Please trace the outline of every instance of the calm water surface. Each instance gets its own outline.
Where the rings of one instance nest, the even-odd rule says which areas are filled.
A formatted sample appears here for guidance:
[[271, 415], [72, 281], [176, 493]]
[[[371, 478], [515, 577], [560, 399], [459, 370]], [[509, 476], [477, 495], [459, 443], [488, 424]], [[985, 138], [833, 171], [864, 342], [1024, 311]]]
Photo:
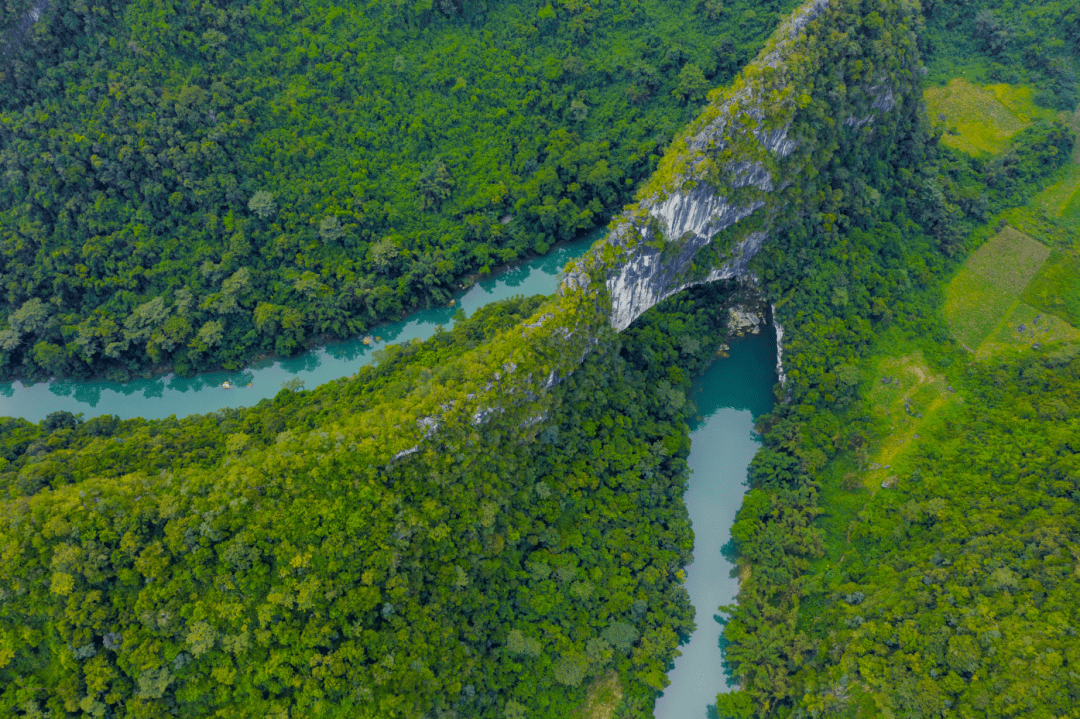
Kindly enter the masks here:
[[0, 383], [0, 416], [16, 416], [37, 422], [51, 412], [62, 410], [84, 414], [85, 418], [111, 414], [123, 418], [142, 417], [150, 419], [212, 412], [222, 408], [251, 406], [278, 393], [284, 381], [299, 377], [308, 389], [351, 374], [372, 360], [372, 352], [390, 344], [431, 336], [440, 324], [449, 330], [458, 307], [469, 315], [488, 303], [516, 295], [553, 294], [557, 288], [561, 270], [569, 260], [584, 254], [593, 242], [604, 235], [605, 227], [576, 240], [555, 246], [547, 255], [509, 268], [456, 295], [457, 307], [421, 311], [400, 322], [381, 325], [370, 332], [381, 339], [366, 347], [360, 338], [329, 344], [288, 359], [268, 359], [241, 370], [206, 373], [190, 378], [168, 375], [119, 383], [102, 380], [86, 381], [57, 381], [27, 385], [17, 382]]
[[691, 450], [688, 462], [693, 471], [684, 497], [695, 532], [694, 562], [688, 567], [686, 585], [696, 612], [697, 629], [668, 674], [671, 684], [656, 702], [655, 719], [705, 719], [715, 716], [716, 693], [727, 690], [719, 641], [721, 626], [714, 618], [720, 605], [732, 603], [738, 590], [737, 580], [731, 576], [732, 565], [719, 553], [722, 546], [730, 540], [730, 530], [744, 493], [748, 466], [761, 441], [753, 430], [754, 418], [771, 410], [774, 399], [776, 340], [772, 325], [758, 334], [733, 342], [729, 357], [717, 361], [694, 383], [691, 396], [697, 405], [699, 418], [691, 426]]
[[[719, 645], [720, 626], [713, 618], [718, 606], [734, 600], [738, 582], [729, 575], [732, 568], [719, 551], [730, 538], [730, 528], [743, 494], [747, 467], [760, 442], [753, 430], [753, 419], [772, 408], [776, 349], [772, 326], [760, 334], [734, 342], [729, 357], [717, 361], [694, 383], [692, 394], [700, 417], [692, 424], [690, 466], [693, 471], [685, 497], [695, 534], [695, 559], [688, 569], [687, 588], [697, 612], [697, 628], [669, 674], [672, 683], [656, 703], [655, 719], [708, 719], [718, 691], [726, 691]], [[319, 347], [293, 358], [266, 360], [239, 371], [206, 373], [189, 379], [168, 375], [122, 383], [103, 381], [57, 381], [27, 385], [17, 382], [0, 384], [0, 416], [18, 416], [36, 422], [57, 409], [83, 414], [87, 418], [107, 414], [150, 419], [210, 412], [226, 407], [245, 407], [276, 395], [284, 381], [299, 377], [308, 389], [354, 373], [372, 360], [372, 352], [389, 344], [432, 336], [437, 325], [451, 327], [458, 307], [470, 314], [488, 303], [516, 295], [552, 294], [556, 290], [561, 270], [570, 259], [583, 255], [604, 230], [598, 230], [580, 239], [556, 246], [548, 255], [514, 266], [455, 296], [457, 307], [422, 311], [401, 322], [384, 324], [371, 332], [381, 339], [366, 347], [359, 338]]]

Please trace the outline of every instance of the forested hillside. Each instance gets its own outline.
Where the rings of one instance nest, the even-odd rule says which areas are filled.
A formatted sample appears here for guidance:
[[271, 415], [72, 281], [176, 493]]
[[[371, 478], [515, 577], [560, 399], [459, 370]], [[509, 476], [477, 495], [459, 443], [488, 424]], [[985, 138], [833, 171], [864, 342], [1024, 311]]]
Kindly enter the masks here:
[[[578, 267], [577, 284], [540, 305], [523, 303], [475, 320], [428, 342], [395, 349], [355, 380], [246, 411], [178, 422], [78, 423], [59, 415], [34, 428], [18, 422], [5, 424], [4, 582], [4, 699], [9, 710], [148, 714], [168, 709], [200, 717], [218, 710], [272, 715], [286, 710], [307, 715], [565, 716], [583, 698], [585, 678], [615, 668], [625, 686], [624, 711], [647, 715], [679, 639], [692, 625], [680, 568], [689, 560], [690, 534], [681, 500], [687, 447], [685, 390], [721, 338], [718, 321], [726, 287], [715, 285], [660, 305], [619, 337], [607, 323], [603, 282], [587, 285]], [[785, 196], [820, 199], [792, 205], [791, 219], [830, 240], [838, 238], [842, 194], [826, 183], [843, 181], [867, 235], [888, 220], [879, 205], [907, 223], [902, 199], [921, 185], [914, 173], [928, 147], [914, 112], [912, 69], [906, 67], [897, 117], [877, 131], [908, 149], [868, 141], [876, 130], [854, 123], [813, 130], [831, 106], [846, 114], [850, 103], [826, 78], [798, 106], [793, 129], [805, 143], [799, 158], [818, 180]], [[913, 49], [911, 32], [884, 35], [881, 13], [862, 19], [858, 4], [835, 3], [816, 27], [798, 66], [801, 73], [862, 57], [896, 63]], [[859, 254], [873, 285], [851, 302], [896, 305], [909, 286], [868, 254]], [[850, 158], [877, 162], [878, 175], [860, 183], [842, 168]], [[743, 88], [776, 70], [748, 69]], [[823, 42], [840, 29], [850, 34], [847, 46]], [[891, 21], [907, 11], [895, 5], [880, 8]], [[918, 248], [938, 248], [932, 236], [917, 235]], [[794, 338], [817, 330], [792, 320]], [[792, 88], [778, 87], [779, 102], [790, 104]], [[810, 351], [796, 343], [795, 362]], [[818, 168], [806, 158], [822, 152]]]
[[945, 375], [964, 401], [940, 412], [904, 462], [892, 465], [893, 480], [860, 498], [858, 511], [845, 512], [847, 542], [836, 536], [839, 563], [822, 572], [820, 614], [811, 630], [811, 658], [806, 667], [804, 707], [833, 714], [889, 710], [909, 716], [934, 716], [950, 710], [960, 716], [1071, 716], [1080, 700], [1077, 590], [1077, 558], [1080, 431], [1075, 409], [1080, 401], [1080, 347], [1072, 344], [1016, 359], [1009, 357]]
[[[250, 408], [183, 420], [119, 422], [57, 414], [36, 426], [16, 419], [0, 422], [0, 707], [9, 715], [571, 717], [592, 677], [615, 674], [623, 689], [620, 716], [647, 717], [681, 636], [695, 619], [681, 584], [693, 537], [683, 505], [689, 378], [713, 359], [733, 287], [716, 283], [674, 296], [616, 335], [608, 325], [599, 263], [572, 268], [574, 282], [549, 299], [520, 299], [481, 312], [427, 341], [392, 348], [356, 377]], [[822, 20], [807, 27], [791, 68], [746, 69], [737, 88], [763, 88], [799, 146], [797, 180], [776, 188], [769, 240], [751, 264], [784, 327], [785, 400], [762, 424], [732, 547], [744, 572], [724, 635], [734, 691], [718, 701], [720, 717], [1068, 715], [1079, 702], [1072, 549], [1078, 542], [1075, 457], [1077, 346], [1050, 336], [1042, 313], [1017, 328], [1011, 319], [1030, 305], [1069, 321], [1049, 287], [1069, 287], [1075, 245], [1064, 221], [1039, 212], [1039, 189], [1064, 178], [1075, 136], [1055, 115], [1032, 115], [988, 153], [968, 155], [940, 144], [950, 128], [923, 115], [916, 94], [923, 52], [976, 20], [903, 0], [833, 0]], [[32, 41], [4, 15], [5, 58], [17, 56], [4, 78], [3, 150], [46, 140], [46, 155], [9, 169], [4, 181], [41, 183], [30, 204], [7, 193], [11, 246], [81, 290], [10, 298], [7, 372], [47, 370], [38, 355], [70, 372], [237, 361], [249, 350], [313, 333], [311, 307], [369, 297], [364, 322], [384, 312], [444, 299], [414, 265], [455, 247], [471, 258], [447, 276], [540, 247], [572, 224], [558, 208], [598, 216], [623, 199], [692, 105], [709, 61], [691, 32], [686, 63], [620, 73], [620, 39], [680, 27], [658, 5], [485, 7], [473, 3], [331, 9], [322, 15], [283, 7], [57, 4]], [[969, 252], [994, 236], [1051, 261], [984, 327], [941, 319]], [[108, 172], [164, 160], [145, 147], [220, 152], [240, 190], [185, 183], [170, 165], [166, 193], [144, 198], [141, 184]], [[116, 136], [108, 163], [80, 128], [139, 94], [159, 111]], [[170, 243], [172, 254], [151, 254], [155, 293], [113, 292], [105, 249], [126, 247], [119, 259]], [[514, 152], [465, 138], [494, 116], [484, 89], [520, 81], [532, 97], [492, 121]], [[760, 32], [758, 10], [686, 5], [683, 17]], [[851, 106], [888, 78], [899, 94], [887, 123], [864, 123]], [[357, 38], [330, 103], [320, 76], [341, 36]], [[427, 123], [371, 138], [400, 103], [433, 108]], [[133, 244], [66, 243], [84, 217], [102, 219], [100, 238], [130, 231]], [[1041, 91], [1039, 103], [1063, 103], [1046, 69], [1001, 55]], [[67, 184], [117, 183], [93, 213]], [[488, 85], [478, 49], [518, 54]], [[486, 194], [483, 177], [514, 177], [499, 205], [469, 203]], [[157, 78], [160, 97], [126, 85], [116, 66]], [[610, 200], [583, 179], [607, 168]], [[554, 147], [598, 149], [587, 161], [567, 160]], [[85, 28], [136, 28], [115, 43]], [[1022, 23], [1041, 13], [989, 8]], [[1072, 60], [1048, 33], [1048, 56]], [[244, 60], [224, 51], [246, 37]]]
[[923, 5], [927, 20], [927, 47], [931, 81], [940, 81], [963, 74], [973, 81], [1031, 84], [1038, 86], [1037, 102], [1045, 107], [1072, 111], [1080, 100], [1076, 60], [1080, 45], [1080, 4], [1041, 0], [1020, 4], [998, 0], [979, 0], [973, 3], [932, 1]]
[[[324, 336], [340, 337], [364, 332], [376, 322], [420, 307], [445, 304], [463, 280], [607, 221], [651, 170], [674, 132], [699, 111], [707, 89], [731, 80], [793, 3], [616, 1], [414, 2], [338, 3], [296, 0], [281, 3], [138, 1], [7, 0], [0, 18], [0, 317], [0, 377], [106, 374], [118, 380], [151, 368], [171, 367], [181, 374], [212, 367], [236, 368], [259, 353], [289, 354]], [[38, 24], [28, 27], [26, 12], [46, 7]]]
[[719, 319], [728, 288], [718, 285], [669, 303], [622, 337], [608, 332], [583, 366], [556, 389], [549, 416], [522, 440], [512, 428], [530, 409], [508, 412], [503, 421], [442, 431], [438, 443], [407, 459], [377, 468], [355, 446], [351, 415], [373, 406], [530, 315], [540, 298], [496, 304], [436, 338], [397, 349], [358, 377], [299, 394], [285, 390], [272, 402], [222, 415], [161, 422], [93, 420], [83, 423], [59, 413], [37, 426], [11, 420], [3, 427], [4, 487], [11, 498], [4, 506], [0, 662], [3, 708], [7, 715], [154, 715], [163, 711], [194, 717], [226, 711], [248, 716], [566, 716], [583, 697], [586, 677], [616, 669], [626, 684], [629, 715], [646, 716], [680, 634], [691, 630], [694, 615], [680, 581], [693, 542], [681, 497], [686, 479], [688, 380], [711, 359], [724, 335]]
[[[1067, 303], [1072, 301], [1076, 184], [1073, 7], [1053, 3], [960, 5], [940, 2], [927, 5], [925, 44], [931, 81], [960, 80], [934, 102], [943, 112], [926, 119], [923, 136], [905, 150], [919, 153], [915, 186], [890, 196], [892, 222], [835, 236], [812, 230], [786, 252], [767, 246], [759, 266], [786, 330], [787, 403], [761, 422], [767, 444], [751, 465], [749, 491], [733, 530], [733, 552], [741, 557], [743, 584], [724, 631], [733, 692], [718, 697], [721, 717], [790, 716], [1072, 716], [1080, 699], [1075, 634], [1075, 552], [1078, 541], [1075, 394], [1080, 372]], [[892, 277], [905, 288], [890, 302], [876, 303], [866, 291]], [[991, 48], [986, 28], [999, 22], [1003, 46]], [[1009, 109], [1009, 128], [992, 115], [1003, 107]], [[1004, 80], [1018, 85], [974, 86]]]

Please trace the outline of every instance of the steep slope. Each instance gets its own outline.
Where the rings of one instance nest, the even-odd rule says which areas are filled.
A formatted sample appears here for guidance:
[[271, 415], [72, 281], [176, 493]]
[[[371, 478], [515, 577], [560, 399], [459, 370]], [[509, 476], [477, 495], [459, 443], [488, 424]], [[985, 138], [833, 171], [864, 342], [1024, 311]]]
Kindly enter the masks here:
[[[326, 404], [325, 410], [259, 444], [231, 431], [226, 455], [183, 463], [170, 473], [118, 461], [45, 491], [26, 477], [33, 496], [4, 504], [4, 580], [15, 589], [1, 597], [5, 702], [32, 715], [46, 695], [53, 710], [150, 714], [172, 707], [190, 716], [217, 710], [384, 716], [467, 711], [484, 716], [565, 715], [568, 687], [578, 687], [586, 674], [615, 662], [634, 678], [634, 714], [646, 712], [689, 617], [678, 569], [688, 560], [689, 534], [680, 504], [685, 441], [683, 384], [708, 358], [689, 351], [698, 335], [716, 340], [716, 306], [692, 307], [656, 320], [664, 330], [616, 334], [634, 315], [682, 285], [746, 271], [751, 245], [737, 258], [733, 248], [762, 232], [757, 267], [767, 298], [782, 305], [800, 279], [785, 266], [831, 268], [832, 261], [858, 265], [843, 304], [862, 310], [901, 299], [910, 285], [884, 263], [896, 250], [883, 211], [909, 225], [910, 250], [931, 258], [937, 247], [908, 219], [903, 200], [925, 181], [910, 169], [926, 157], [916, 121], [914, 9], [904, 3], [812, 2], [676, 142], [638, 204], [614, 223], [615, 236], [571, 268], [559, 296], [526, 307], [528, 315], [436, 356], [405, 365], [391, 382], [351, 385], [364, 401]], [[821, 377], [810, 371], [817, 317], [784, 319], [793, 343], [790, 390], [802, 398]], [[793, 514], [788, 533], [796, 543], [806, 539], [804, 516]], [[841, 253], [841, 229], [863, 232]], [[858, 164], [871, 168], [866, 180], [850, 176]], [[804, 488], [794, 488], [792, 501], [806, 503]], [[627, 551], [609, 550], [613, 535]]]
[[[615, 223], [607, 241], [616, 251], [602, 255], [609, 265], [606, 284], [611, 294], [613, 326], [621, 330], [657, 302], [690, 285], [748, 274], [749, 262], [770, 236], [785, 230], [785, 220], [805, 213], [808, 198], [801, 197], [798, 188], [830, 162], [830, 148], [844, 132], [866, 142], [890, 137], [914, 110], [913, 94], [919, 65], [914, 30], [903, 23], [903, 13], [867, 16], [863, 37], [852, 38], [858, 49], [821, 39], [807, 25], [830, 10], [828, 0], [806, 3], [778, 31], [756, 62], [729, 88], [713, 92], [711, 106], [679, 136], [657, 172], [639, 194], [639, 203]], [[893, 28], [889, 39], [876, 40], [880, 22]], [[814, 128], [809, 119], [829, 118], [826, 128]], [[843, 86], [844, 92], [825, 96], [821, 90]], [[835, 17], [825, 18], [826, 27], [839, 24]]]
[[[758, 49], [794, 0], [700, 4], [691, 0], [609, 0], [546, 2], [291, 0], [284, 2], [141, 0], [3, 0], [0, 10], [0, 377], [106, 375], [117, 379], [169, 366], [181, 375], [212, 367], [235, 368], [264, 353], [290, 354], [326, 336], [350, 336], [417, 308], [444, 305], [464, 281], [603, 222], [627, 202], [674, 133], [700, 109], [706, 89], [728, 80]], [[30, 28], [34, 8], [45, 10]]]
[[[565, 716], [584, 694], [583, 679], [592, 672], [618, 670], [640, 702], [661, 686], [667, 659], [694, 616], [679, 581], [692, 541], [681, 498], [686, 473], [683, 386], [649, 377], [646, 369], [622, 359], [611, 331], [583, 367], [547, 396], [548, 417], [542, 426], [531, 422], [533, 407], [506, 407], [480, 427], [472, 420], [444, 425], [424, 449], [387, 463], [370, 450], [392, 428], [358, 424], [372, 405], [387, 414], [393, 398], [444, 374], [451, 360], [536, 308], [535, 299], [492, 306], [448, 333], [395, 351], [355, 379], [299, 395], [284, 390], [275, 402], [221, 416], [171, 422], [77, 422], [71, 417], [54, 417], [42, 427], [5, 427], [3, 435], [22, 433], [18, 474], [0, 514], [4, 549], [0, 564], [0, 705], [6, 715], [208, 716], [220, 711], [235, 716], [448, 717]], [[713, 312], [670, 313], [706, 350], [682, 364], [707, 360], [719, 338]], [[673, 337], [669, 349], [653, 342], [648, 351], [680, 355]]]

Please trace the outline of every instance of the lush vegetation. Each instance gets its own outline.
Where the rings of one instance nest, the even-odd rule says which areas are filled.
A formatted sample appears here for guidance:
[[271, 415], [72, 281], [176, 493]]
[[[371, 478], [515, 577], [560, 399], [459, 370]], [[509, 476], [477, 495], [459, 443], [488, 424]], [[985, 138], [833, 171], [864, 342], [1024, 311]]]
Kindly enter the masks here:
[[[794, 622], [801, 632], [796, 664], [786, 673], [792, 688], [789, 701], [772, 708], [800, 716], [938, 716], [1066, 716], [1080, 696], [1075, 636], [1076, 546], [1080, 524], [1076, 515], [1076, 393], [1080, 385], [1080, 353], [1075, 329], [1063, 340], [1044, 331], [1044, 322], [1061, 319], [1032, 312], [1026, 325], [1015, 326], [1016, 302], [999, 306], [991, 320], [1006, 322], [1014, 336], [1006, 351], [985, 351], [987, 339], [975, 356], [960, 341], [964, 326], [947, 327], [933, 311], [913, 330], [892, 329], [876, 337], [869, 355], [854, 367], [855, 400], [830, 410], [836, 426], [830, 461], [814, 473], [818, 495], [820, 553], [804, 576], [808, 586]], [[991, 260], [1007, 261], [1018, 245], [1002, 242], [1000, 233], [981, 246], [958, 274], [986, 269]], [[1034, 222], [1024, 229], [1064, 254], [1074, 251], [1073, 239]], [[973, 232], [974, 243], [984, 242], [990, 227]], [[1003, 214], [1016, 222], [1028, 213], [1011, 211]]]
[[1034, 101], [1036, 93], [1033, 88], [1016, 86], [1000, 83], [983, 88], [961, 78], [953, 78], [946, 86], [931, 86], [924, 92], [929, 117], [946, 122], [946, 134], [941, 137], [942, 144], [972, 154], [986, 153], [995, 154], [1007, 149], [1009, 138], [1028, 125], [1034, 119], [1056, 119], [1057, 111], [1039, 107]]
[[1024, 289], [1023, 298], [1038, 310], [1057, 316], [1075, 327], [1080, 327], [1080, 260], [1075, 247], [1065, 247], [1052, 251], [1047, 262], [1029, 285]]
[[529, 442], [510, 430], [529, 408], [497, 421], [443, 424], [436, 444], [378, 469], [358, 447], [347, 416], [362, 412], [530, 316], [542, 298], [516, 300], [487, 307], [449, 332], [395, 350], [354, 378], [307, 392], [288, 391], [251, 409], [163, 422], [100, 420], [83, 421], [59, 412], [38, 425], [8, 420], [2, 428], [4, 506], [0, 609], [0, 700], [8, 715], [153, 715], [208, 716], [219, 710], [271, 717], [289, 711], [308, 716], [564, 716], [583, 699], [586, 676], [616, 669], [627, 688], [624, 702], [634, 716], [647, 714], [679, 637], [693, 628], [693, 612], [681, 583], [693, 540], [682, 499], [688, 442], [686, 393], [692, 374], [708, 364], [724, 335], [720, 319], [728, 288], [718, 285], [673, 300], [620, 337], [608, 332], [583, 365], [554, 389], [549, 416], [528, 430]]
[[[949, 652], [918, 654], [913, 636], [930, 638], [935, 620], [916, 592], [927, 584], [909, 572], [931, 540], [920, 536], [907, 552], [907, 527], [920, 522], [928, 526], [943, 505], [933, 493], [948, 480], [967, 429], [952, 425], [949, 448], [929, 449], [921, 475], [895, 477], [881, 422], [876, 424], [864, 401], [874, 389], [867, 368], [883, 352], [882, 333], [924, 338], [921, 347], [943, 365], [958, 368], [968, 362], [939, 318], [945, 281], [967, 249], [992, 237], [1002, 210], [1029, 202], [1043, 184], [1057, 179], [1072, 152], [1073, 132], [1056, 120], [1035, 121], [1013, 132], [998, 153], [972, 157], [941, 146], [930, 122], [914, 116], [896, 132], [888, 155], [877, 165], [873, 149], [839, 136], [833, 161], [799, 190], [821, 197], [818, 213], [786, 219], [785, 231], [767, 244], [755, 263], [785, 331], [786, 402], [760, 423], [767, 442], [750, 467], [750, 489], [733, 530], [734, 551], [741, 559], [744, 578], [725, 630], [731, 682], [740, 690], [718, 697], [720, 716], [816, 716], [843, 711], [929, 717], [1010, 679], [1004, 673], [1015, 656], [1003, 657], [988, 685], [986, 673], [949, 674], [950, 666], [930, 661]], [[993, 466], [988, 454], [984, 464], [968, 466], [948, 495], [956, 517], [967, 515], [1012, 482], [1036, 481], [1025, 469], [969, 495], [977, 475]], [[951, 375], [922, 389], [941, 394], [921, 407], [915, 395], [892, 409], [908, 422], [962, 384]], [[1004, 407], [1037, 404], [1018, 389], [1002, 406], [990, 445], [1005, 441]], [[1041, 688], [1069, 697], [1070, 675], [1062, 671]], [[873, 529], [860, 510], [882, 501]], [[1053, 463], [1058, 449], [1048, 428], [1045, 462]], [[875, 614], [859, 611], [859, 602], [875, 593]], [[1011, 292], [1014, 300], [1037, 269], [1038, 263]], [[877, 477], [869, 505], [863, 477]], [[1052, 712], [1058, 698], [1028, 706]], [[1012, 524], [1002, 528], [1001, 541], [1012, 543]], [[863, 545], [862, 530], [875, 537], [873, 548]], [[939, 479], [925, 488], [916, 480], [932, 475]], [[976, 421], [982, 416], [975, 410], [956, 421]], [[887, 375], [873, 375], [872, 382], [894, 381]], [[858, 634], [861, 621], [873, 622], [872, 628]]]
[[7, 0], [0, 20], [0, 191], [0, 376], [106, 375], [118, 378], [167, 365], [182, 373], [218, 366], [236, 368], [259, 353], [289, 354], [324, 336], [348, 336], [418, 307], [445, 304], [466, 278], [607, 221], [651, 170], [674, 132], [700, 108], [706, 89], [727, 81], [757, 50], [791, 0], [765, 3], [632, 0], [485, 3], [473, 1], [338, 3], [298, 0], [283, 3], [54, 0], [34, 27], [25, 26], [32, 0]]
[[1050, 254], [1050, 249], [1010, 227], [1006, 227], [969, 257], [964, 267], [947, 287], [943, 313], [952, 334], [962, 345], [972, 351], [978, 351], [982, 343], [990, 337], [1018, 306], [1020, 296]]
[[933, 0], [922, 4], [926, 19], [926, 46], [930, 81], [945, 82], [961, 76], [972, 82], [1004, 82], [1035, 87], [1034, 101], [1042, 107], [1072, 112], [1080, 101], [1077, 79], [1076, 57], [1080, 38], [1080, 8], [1068, 0], [1034, 0], [1028, 3], [1017, 3], [1006, 0], [982, 0], [966, 3]]
[[[394, 347], [354, 378], [230, 413], [155, 422], [51, 416], [40, 424], [0, 422], [0, 704], [9, 715], [158, 715], [566, 717], [584, 700], [588, 676], [618, 676], [623, 714], [647, 717], [678, 641], [695, 621], [680, 580], [693, 543], [681, 496], [686, 477], [688, 380], [713, 358], [731, 288], [715, 284], [672, 297], [618, 336], [604, 322], [602, 288], [581, 283], [552, 299], [520, 299], [486, 309], [426, 342]], [[942, 33], [971, 33], [953, 46], [992, 54], [980, 22], [999, 17], [1050, 38], [1038, 52], [1010, 40], [989, 70], [1040, 89], [1033, 102], [1055, 107], [1068, 100], [1070, 9], [1049, 3], [1035, 12], [931, 5], [925, 33], [918, 7], [899, 0], [837, 0], [800, 41], [790, 69], [750, 68], [737, 87], [763, 88], [801, 146], [788, 158], [800, 180], [775, 192], [770, 240], [753, 265], [785, 331], [786, 401], [760, 423], [765, 436], [732, 537], [745, 577], [725, 631], [733, 692], [718, 699], [721, 717], [852, 715], [1065, 715], [1077, 702], [1075, 633], [1076, 441], [1080, 351], [1050, 342], [972, 360], [940, 315], [953, 271], [1015, 280], [998, 321], [1023, 304], [1070, 322], [1076, 248], [1058, 220], [1024, 207], [1072, 156], [1074, 133], [1049, 115], [1027, 119], [976, 157], [944, 147], [916, 96], [921, 38], [938, 69], [949, 66]], [[97, 6], [91, 22], [62, 3], [30, 43], [14, 12], [0, 29], [17, 56], [4, 75], [3, 138], [9, 188], [46, 183], [2, 211], [13, 278], [58, 277], [47, 302], [8, 290], [7, 372], [133, 370], [152, 362], [223, 363], [333, 329], [312, 307], [370, 297], [345, 329], [431, 300], [463, 274], [544, 245], [617, 205], [685, 115], [709, 73], [730, 72], [688, 37], [686, 63], [626, 71], [616, 50], [660, 27], [658, 6], [388, 5], [314, 13], [306, 6], [160, 6], [148, 2]], [[108, 164], [78, 128], [112, 120], [134, 96], [156, 103], [155, 121], [113, 136]], [[174, 255], [152, 255], [153, 283], [114, 292], [107, 253], [123, 246], [122, 262], [166, 245]], [[177, 161], [164, 191], [107, 173], [151, 157]], [[237, 185], [204, 185], [193, 157], [139, 152], [183, 136], [217, 179], [227, 164]], [[859, 124], [881, 72], [896, 84], [896, 107], [886, 122]], [[453, 127], [470, 103], [522, 157]], [[477, 57], [490, 51], [517, 69], [487, 79]], [[111, 242], [71, 247], [85, 217]], [[402, 125], [391, 106], [433, 108], [420, 125]], [[685, 157], [673, 152], [645, 191], [662, 188]], [[25, 167], [19, 150], [47, 137], [58, 145]], [[704, 2], [696, 21], [734, 22], [730, 9]], [[104, 183], [96, 209], [65, 183]], [[1022, 273], [994, 248], [1042, 261], [1049, 260]], [[744, 11], [738, 19], [753, 37], [767, 25]], [[499, 177], [514, 177], [496, 203], [486, 193]], [[127, 22], [153, 15], [171, 34]], [[445, 278], [423, 262], [459, 260]], [[117, 67], [151, 79], [137, 91]], [[601, 162], [614, 181], [589, 185]], [[986, 256], [964, 254], [989, 240]]]
[[[742, 690], [719, 697], [722, 717], [852, 715], [935, 716], [954, 707], [962, 716], [1037, 715], [1074, 704], [1078, 686], [1067, 663], [1076, 661], [1065, 626], [1076, 619], [1066, 606], [1074, 560], [1066, 550], [1077, 538], [1068, 458], [1075, 453], [1075, 423], [1070, 396], [1079, 385], [1075, 349], [1021, 339], [1006, 356], [1023, 358], [974, 362], [940, 320], [941, 286], [951, 263], [913, 223], [900, 232], [880, 224], [872, 234], [848, 233], [829, 262], [816, 262], [809, 272], [848, 278], [843, 295], [827, 282], [803, 281], [789, 289], [778, 317], [785, 323], [785, 362], [792, 368], [788, 402], [761, 423], [767, 443], [750, 468], [751, 487], [733, 530], [734, 548], [746, 568], [738, 601], [725, 630], [730, 667]], [[885, 277], [897, 247], [904, 253], [892, 302], [876, 305], [874, 280]], [[874, 412], [872, 397], [911, 388], [882, 411]], [[1033, 556], [1045, 532], [1062, 539]], [[1013, 308], [1007, 301], [991, 322], [1003, 321]], [[916, 349], [914, 357], [881, 361]], [[1031, 658], [1021, 670], [1015, 670], [1020, 656]], [[918, 276], [909, 271], [924, 264], [929, 270]], [[1049, 672], [1043, 661], [1056, 662], [1057, 672]]]
[[891, 481], [836, 504], [838, 509], [832, 540], [831, 566], [820, 566], [820, 586], [812, 611], [810, 658], [804, 670], [803, 705], [813, 713], [847, 714], [890, 711], [904, 716], [934, 716], [949, 711], [959, 716], [1067, 716], [1080, 699], [1075, 669], [1080, 660], [1074, 627], [1079, 617], [1076, 603], [1077, 481], [1077, 393], [1080, 389], [1080, 349], [1074, 344], [967, 365], [964, 357], [947, 375], [963, 402], [953, 402], [920, 427], [921, 437], [891, 469]]

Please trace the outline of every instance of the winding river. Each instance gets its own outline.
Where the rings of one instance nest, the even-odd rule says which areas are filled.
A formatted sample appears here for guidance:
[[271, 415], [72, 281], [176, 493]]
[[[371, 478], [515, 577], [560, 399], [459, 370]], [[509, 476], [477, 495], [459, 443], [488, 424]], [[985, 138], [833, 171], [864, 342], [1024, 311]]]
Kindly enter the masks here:
[[729, 541], [731, 526], [745, 490], [746, 470], [761, 441], [753, 431], [754, 418], [771, 410], [774, 400], [776, 338], [773, 324], [759, 333], [731, 343], [730, 357], [716, 361], [694, 382], [691, 396], [698, 408], [698, 416], [691, 426], [691, 450], [688, 462], [693, 472], [684, 496], [695, 534], [694, 561], [688, 568], [686, 585], [696, 612], [696, 628], [668, 675], [671, 683], [656, 703], [655, 719], [710, 719], [715, 716], [715, 702], [718, 691], [726, 691], [722, 653], [718, 643], [722, 626], [713, 617], [720, 605], [732, 603], [738, 590], [738, 580], [732, 576], [733, 566], [721, 555], [721, 547]]
[[[720, 550], [730, 537], [730, 528], [743, 494], [747, 466], [760, 443], [753, 431], [754, 418], [772, 408], [775, 373], [776, 341], [773, 325], [763, 332], [731, 343], [730, 357], [716, 361], [693, 385], [692, 396], [700, 413], [692, 424], [690, 466], [693, 471], [685, 497], [695, 534], [695, 559], [688, 569], [687, 587], [697, 612], [697, 627], [669, 675], [672, 683], [656, 703], [655, 719], [707, 719], [718, 691], [724, 688], [722, 657], [718, 642], [721, 627], [712, 617], [719, 605], [733, 602], [738, 584]], [[546, 256], [508, 268], [455, 296], [456, 307], [421, 311], [401, 322], [384, 324], [374, 331], [379, 339], [368, 346], [358, 339], [329, 344], [292, 358], [266, 360], [239, 371], [206, 373], [189, 379], [168, 375], [122, 383], [103, 381], [55, 381], [24, 386], [19, 381], [0, 384], [0, 416], [19, 416], [37, 422], [53, 411], [64, 410], [90, 417], [107, 414], [150, 419], [210, 412], [226, 407], [248, 407], [279, 392], [283, 383], [296, 378], [310, 388], [352, 374], [372, 360], [372, 352], [391, 343], [432, 336], [437, 325], [451, 327], [458, 307], [470, 314], [485, 304], [515, 295], [551, 294], [556, 290], [565, 262], [584, 254], [604, 230], [599, 230], [576, 240], [557, 245]]]
[[81, 381], [59, 380], [25, 386], [20, 381], [0, 383], [0, 416], [14, 416], [37, 422], [52, 412], [62, 410], [82, 414], [86, 418], [102, 415], [116, 415], [123, 419], [138, 417], [150, 419], [206, 413], [224, 408], [247, 407], [278, 394], [284, 382], [299, 378], [308, 389], [354, 373], [362, 366], [372, 361], [372, 352], [389, 344], [430, 337], [439, 324], [449, 329], [459, 307], [468, 315], [486, 304], [516, 295], [553, 294], [557, 288], [562, 268], [571, 259], [582, 255], [607, 231], [604, 227], [572, 241], [556, 244], [545, 256], [513, 265], [455, 295], [455, 307], [426, 310], [412, 314], [404, 321], [380, 325], [371, 332], [378, 339], [366, 347], [360, 338], [327, 344], [291, 358], [274, 358], [258, 362], [242, 370], [211, 372], [188, 378], [167, 375], [121, 383], [103, 380]]

